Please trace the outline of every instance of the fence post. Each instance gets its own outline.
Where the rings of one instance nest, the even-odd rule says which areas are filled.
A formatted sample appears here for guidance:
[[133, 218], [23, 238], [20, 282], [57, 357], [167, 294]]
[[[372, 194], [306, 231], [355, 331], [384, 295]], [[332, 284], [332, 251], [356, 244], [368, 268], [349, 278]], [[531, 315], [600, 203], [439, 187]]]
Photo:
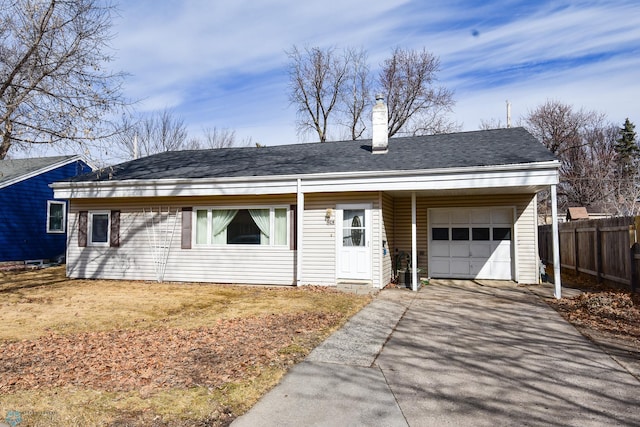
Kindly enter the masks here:
[[601, 232], [598, 221], [595, 221], [595, 255], [596, 279], [597, 283], [602, 283], [602, 245]]
[[638, 272], [636, 259], [636, 254], [640, 253], [640, 245], [636, 242], [631, 245], [630, 251], [631, 273], [630, 284], [631, 292], [636, 292], [638, 283]]
[[636, 216], [634, 219], [633, 229], [633, 233], [630, 233], [631, 259], [631, 277], [630, 284], [631, 292], [636, 292], [638, 288], [638, 271], [636, 259], [636, 254], [640, 253], [640, 245], [638, 242], [638, 231], [640, 224], [640, 217]]
[[573, 228], [573, 235], [574, 257], [574, 265], [575, 273], [576, 277], [579, 276], [579, 258], [578, 237], [577, 231], [578, 227], [576, 226], [574, 227]]

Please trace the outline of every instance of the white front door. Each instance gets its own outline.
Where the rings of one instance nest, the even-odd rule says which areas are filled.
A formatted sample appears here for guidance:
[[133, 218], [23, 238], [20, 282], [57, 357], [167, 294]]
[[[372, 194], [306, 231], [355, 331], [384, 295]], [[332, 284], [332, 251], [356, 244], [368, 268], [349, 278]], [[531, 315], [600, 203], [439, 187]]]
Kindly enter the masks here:
[[371, 269], [371, 209], [370, 205], [338, 205], [336, 211], [337, 279], [370, 280], [372, 276]]

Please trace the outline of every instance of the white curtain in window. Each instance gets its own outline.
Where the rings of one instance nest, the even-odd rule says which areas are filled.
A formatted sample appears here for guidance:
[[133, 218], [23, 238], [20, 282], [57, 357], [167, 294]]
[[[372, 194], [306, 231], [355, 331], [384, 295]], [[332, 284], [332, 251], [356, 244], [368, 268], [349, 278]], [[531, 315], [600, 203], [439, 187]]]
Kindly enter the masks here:
[[261, 245], [269, 245], [270, 229], [270, 209], [249, 209], [249, 212], [253, 220], [260, 230], [261, 234], [261, 239], [260, 241]]
[[287, 245], [287, 208], [277, 208], [273, 210], [275, 214], [274, 231], [274, 245]]
[[212, 244], [226, 244], [227, 236], [227, 227], [231, 222], [239, 210], [212, 210]]
[[207, 210], [196, 210], [196, 244], [207, 244]]

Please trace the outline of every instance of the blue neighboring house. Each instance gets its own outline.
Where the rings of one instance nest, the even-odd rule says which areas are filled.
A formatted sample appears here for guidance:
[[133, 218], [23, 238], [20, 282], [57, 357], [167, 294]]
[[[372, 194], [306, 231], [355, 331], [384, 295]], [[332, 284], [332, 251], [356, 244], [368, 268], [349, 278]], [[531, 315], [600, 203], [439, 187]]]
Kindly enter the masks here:
[[55, 199], [49, 184], [92, 171], [91, 166], [78, 155], [22, 159], [0, 160], [0, 262], [11, 261], [42, 260], [52, 259], [66, 252], [67, 210], [68, 201], [61, 199]]

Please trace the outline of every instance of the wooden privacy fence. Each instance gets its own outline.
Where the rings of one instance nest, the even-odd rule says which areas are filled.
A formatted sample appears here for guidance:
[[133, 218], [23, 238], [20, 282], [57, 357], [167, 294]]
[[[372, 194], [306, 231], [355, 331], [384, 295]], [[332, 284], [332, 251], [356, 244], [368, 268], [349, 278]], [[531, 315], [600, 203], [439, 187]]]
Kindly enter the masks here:
[[[599, 283], [605, 280], [631, 290], [637, 293], [640, 271], [640, 245], [637, 232], [640, 227], [640, 217], [621, 217], [593, 220], [576, 221], [559, 224], [560, 256], [561, 269], [577, 274], [582, 273], [594, 276]], [[538, 227], [539, 253], [541, 260], [546, 264], [553, 264], [552, 230], [551, 225], [542, 225]]]

